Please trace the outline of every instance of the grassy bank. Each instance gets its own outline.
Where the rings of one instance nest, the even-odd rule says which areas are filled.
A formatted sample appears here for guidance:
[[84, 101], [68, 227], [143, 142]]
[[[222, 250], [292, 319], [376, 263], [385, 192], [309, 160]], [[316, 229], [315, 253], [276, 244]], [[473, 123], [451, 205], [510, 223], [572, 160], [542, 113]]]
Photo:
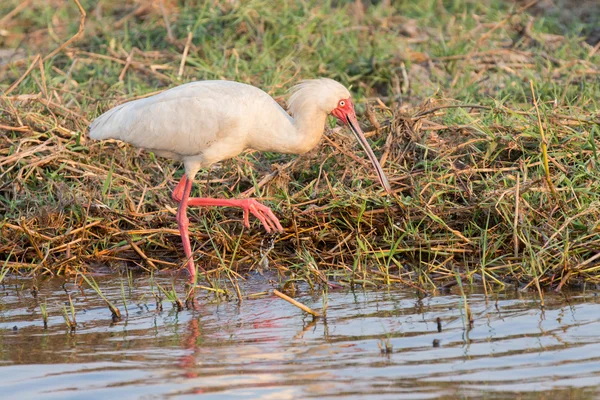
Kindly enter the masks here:
[[170, 193], [182, 173], [181, 166], [116, 142], [98, 144], [85, 138], [89, 121], [111, 106], [195, 79], [230, 79], [258, 85], [283, 103], [287, 88], [302, 79], [326, 75], [352, 87], [359, 115], [396, 194], [386, 197], [354, 140], [341, 128], [332, 126], [316, 149], [301, 157], [253, 152], [222, 163], [200, 178], [195, 190], [205, 196], [257, 196], [276, 211], [287, 232], [268, 238], [256, 220], [249, 231], [242, 228], [240, 211], [227, 209], [190, 210], [193, 247], [210, 279], [232, 279], [251, 268], [278, 270], [286, 278], [320, 284], [326, 279], [366, 285], [406, 284], [427, 292], [462, 280], [483, 282], [487, 288], [509, 285], [537, 289], [596, 284], [600, 279], [600, 196], [598, 148], [600, 144], [600, 51], [592, 36], [600, 16], [592, 7], [583, 19], [556, 12], [503, 1], [391, 1], [360, 7], [357, 2], [243, 1], [206, 2], [202, 7], [176, 1], [82, 2], [85, 18], [74, 1], [6, 1], [0, 8], [0, 146], [0, 266], [25, 274], [64, 274], [101, 268], [180, 269], [184, 261]]

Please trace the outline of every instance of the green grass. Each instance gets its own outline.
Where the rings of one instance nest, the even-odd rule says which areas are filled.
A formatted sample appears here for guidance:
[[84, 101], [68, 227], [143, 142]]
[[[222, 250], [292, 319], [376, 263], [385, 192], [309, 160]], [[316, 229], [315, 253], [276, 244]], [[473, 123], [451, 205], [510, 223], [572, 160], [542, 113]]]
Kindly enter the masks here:
[[[318, 286], [331, 279], [343, 285], [409, 285], [428, 292], [457, 279], [484, 283], [485, 287], [513, 285], [535, 289], [594, 284], [599, 281], [600, 213], [598, 151], [600, 128], [600, 51], [583, 40], [600, 22], [600, 11], [589, 10], [584, 21], [568, 13], [534, 11], [533, 17], [508, 1], [432, 0], [366, 2], [361, 12], [354, 1], [246, 1], [197, 4], [164, 0], [164, 14], [157, 2], [82, 2], [87, 14], [83, 36], [47, 59], [43, 59], [78, 31], [80, 15], [75, 2], [36, 1], [1, 23], [0, 48], [17, 49], [12, 57], [0, 58], [0, 91], [12, 90], [0, 98], [0, 263], [23, 274], [62, 274], [91, 268], [99, 262], [117, 266], [124, 261], [146, 271], [181, 268], [183, 259], [170, 193], [182, 173], [180, 165], [118, 143], [95, 143], [86, 138], [88, 123], [105, 110], [121, 102], [196, 79], [231, 79], [259, 86], [282, 102], [288, 89], [299, 80], [325, 75], [351, 87], [366, 133], [383, 163], [396, 195], [382, 196], [373, 172], [351, 158], [358, 144], [342, 131], [330, 130], [315, 150], [300, 157], [270, 153], [249, 153], [220, 164], [198, 179], [194, 191], [205, 196], [237, 197], [249, 189], [274, 209], [287, 229], [264, 256], [267, 239], [256, 222], [245, 231], [239, 211], [226, 209], [191, 210], [192, 246], [211, 286], [227, 280], [241, 299], [236, 280], [249, 268], [271, 268], [286, 282], [305, 281]], [[0, 15], [6, 15], [22, 2], [10, 0], [0, 4]], [[180, 65], [189, 32], [193, 37], [181, 76]], [[534, 102], [535, 98], [546, 140], [545, 152]], [[270, 173], [275, 177], [262, 186], [258, 183]], [[33, 66], [37, 53], [44, 61]], [[32, 64], [32, 70], [14, 86]], [[546, 176], [556, 190], [552, 195]]]
[[[99, 285], [92, 276], [87, 277], [85, 274], [81, 274], [81, 276], [86, 282], [105, 302], [108, 308], [111, 312], [113, 321], [117, 321], [121, 319], [121, 315], [120, 311], [103, 293]], [[125, 296], [124, 295], [124, 290], [122, 285], [122, 297], [127, 316], [128, 313]]]

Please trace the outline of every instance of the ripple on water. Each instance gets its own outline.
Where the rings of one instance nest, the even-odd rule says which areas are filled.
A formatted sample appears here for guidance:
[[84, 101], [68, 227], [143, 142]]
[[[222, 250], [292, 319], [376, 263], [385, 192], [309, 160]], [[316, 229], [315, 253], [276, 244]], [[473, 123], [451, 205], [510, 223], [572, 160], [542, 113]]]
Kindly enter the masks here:
[[[392, 398], [481, 397], [498, 398], [517, 393], [527, 398], [595, 397], [600, 394], [600, 308], [596, 297], [583, 294], [547, 295], [545, 310], [541, 310], [534, 296], [511, 292], [497, 293], [487, 301], [481, 293], [470, 293], [468, 300], [476, 322], [470, 330], [465, 327], [461, 297], [455, 294], [418, 298], [411, 291], [329, 292], [327, 319], [315, 321], [291, 305], [271, 295], [245, 300], [243, 304], [217, 302], [205, 293], [199, 295], [200, 310], [176, 312], [165, 300], [159, 312], [148, 281], [138, 278], [131, 287], [124, 281], [128, 318], [113, 324], [109, 311], [95, 292], [51, 279], [41, 284], [37, 299], [26, 289], [32, 285], [28, 280], [9, 280], [2, 289], [0, 307], [0, 392], [21, 398], [89, 398], [191, 397], [196, 395], [270, 399], [343, 397], [348, 398]], [[98, 278], [102, 291], [125, 312], [120, 279]], [[65, 306], [70, 309], [68, 293], [76, 309], [77, 331], [68, 333], [62, 313]], [[323, 305], [319, 295], [305, 295], [298, 299], [317, 310]], [[50, 314], [47, 331], [43, 329], [39, 302], [46, 303]], [[252, 294], [269, 288], [255, 281], [245, 291]], [[392, 345], [392, 354], [382, 354], [379, 346]], [[171, 287], [171, 281], [156, 279], [162, 286]], [[442, 331], [438, 332], [437, 318], [441, 320]]]

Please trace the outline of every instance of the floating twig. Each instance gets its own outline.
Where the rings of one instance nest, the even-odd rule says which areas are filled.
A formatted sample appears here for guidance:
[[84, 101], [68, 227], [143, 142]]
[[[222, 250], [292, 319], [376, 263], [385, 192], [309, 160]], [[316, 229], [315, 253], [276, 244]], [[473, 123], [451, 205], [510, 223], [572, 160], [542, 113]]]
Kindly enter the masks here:
[[275, 289], [274, 288], [273, 293], [274, 294], [282, 299], [287, 301], [293, 305], [312, 315], [317, 318], [322, 316], [318, 313], [319, 312], [314, 311], [305, 305], [299, 302], [279, 291]]

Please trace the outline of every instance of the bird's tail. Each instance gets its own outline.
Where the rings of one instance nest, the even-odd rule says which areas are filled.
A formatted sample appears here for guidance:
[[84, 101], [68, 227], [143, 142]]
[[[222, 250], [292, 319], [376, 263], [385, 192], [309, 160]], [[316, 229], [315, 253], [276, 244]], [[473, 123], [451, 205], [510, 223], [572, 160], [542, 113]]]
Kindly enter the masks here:
[[90, 130], [89, 137], [98, 140], [113, 138], [118, 133], [120, 125], [118, 116], [120, 111], [130, 103], [124, 103], [107, 111], [95, 119], [90, 125]]

